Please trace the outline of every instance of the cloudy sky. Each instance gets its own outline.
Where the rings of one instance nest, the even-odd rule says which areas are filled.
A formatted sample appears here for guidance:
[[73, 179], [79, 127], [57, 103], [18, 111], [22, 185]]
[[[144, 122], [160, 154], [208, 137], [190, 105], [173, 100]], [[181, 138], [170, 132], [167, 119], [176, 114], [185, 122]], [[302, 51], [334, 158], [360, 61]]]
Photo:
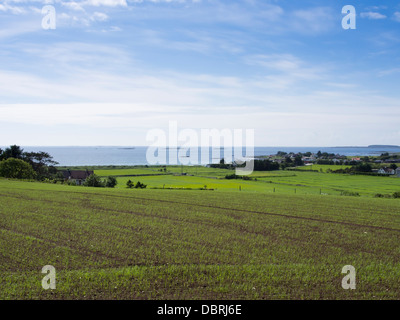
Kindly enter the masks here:
[[[382, 144], [400, 144], [400, 1], [278, 0], [0, 0], [0, 145], [18, 144], [23, 146], [88, 145], [146, 145], [146, 134], [153, 128], [167, 129], [170, 121], [177, 121], [179, 129], [254, 129], [256, 146], [326, 146]], [[343, 30], [342, 25], [342, 6], [352, 4], [357, 10], [356, 30]], [[42, 26], [42, 9], [47, 3], [56, 9], [56, 29], [45, 30]]]

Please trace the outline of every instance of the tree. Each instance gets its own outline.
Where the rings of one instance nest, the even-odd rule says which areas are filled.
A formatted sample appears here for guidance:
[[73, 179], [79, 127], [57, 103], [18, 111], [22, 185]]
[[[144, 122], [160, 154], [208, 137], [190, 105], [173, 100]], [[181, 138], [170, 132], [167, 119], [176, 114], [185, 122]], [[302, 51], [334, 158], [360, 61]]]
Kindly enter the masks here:
[[113, 188], [118, 184], [116, 183], [118, 183], [116, 178], [112, 176], [108, 176], [107, 180], [106, 181], [106, 187]]
[[126, 184], [127, 186], [127, 188], [133, 188], [134, 187], [134, 183], [129, 179]]
[[142, 189], [147, 187], [148, 186], [144, 184], [139, 181], [138, 181], [135, 186], [135, 188], [142, 188]]
[[254, 171], [268, 171], [279, 170], [279, 165], [277, 162], [273, 162], [267, 159], [261, 160], [256, 160], [258, 159], [254, 160]]
[[297, 155], [294, 160], [294, 164], [297, 166], [303, 166], [304, 164], [304, 163], [300, 155]]
[[394, 163], [393, 162], [390, 166], [391, 169], [396, 170], [398, 168], [396, 164]]
[[23, 155], [23, 160], [24, 160], [30, 163], [34, 169], [35, 170], [39, 169], [40, 167], [47, 166], [52, 166], [58, 164], [58, 162], [54, 161], [52, 156], [46, 152], [45, 152], [39, 151], [41, 152], [24, 152]]
[[53, 166], [59, 163], [54, 161], [52, 156], [45, 152], [24, 152], [22, 148], [16, 145], [12, 145], [4, 150], [5, 151], [0, 150], [0, 160], [6, 160], [10, 158], [19, 159], [23, 160], [31, 165], [33, 169], [36, 173], [35, 177], [39, 180], [43, 180], [45, 178], [56, 178], [57, 168]]
[[57, 173], [57, 169], [53, 166], [59, 163], [54, 161], [52, 156], [45, 152], [24, 152], [22, 156], [23, 156], [23, 160], [31, 164], [33, 168], [37, 174], [37, 179], [42, 180], [45, 178], [55, 178]]
[[23, 149], [16, 145], [12, 145], [4, 150], [4, 152], [2, 152], [0, 160], [6, 160], [10, 158], [19, 159], [23, 159]]
[[100, 177], [95, 174], [91, 174], [86, 180], [84, 184], [85, 186], [96, 187], [104, 187], [105, 185], [104, 181], [101, 180]]
[[285, 162], [288, 163], [293, 163], [293, 162], [290, 156], [286, 157], [285, 158]]
[[356, 165], [352, 167], [353, 171], [360, 172], [372, 172], [372, 168], [370, 164], [366, 163], [362, 163], [357, 165]]
[[10, 158], [7, 159], [0, 162], [0, 176], [7, 177], [5, 178], [27, 179], [31, 179], [35, 178], [35, 173], [31, 165], [28, 163], [20, 159]]

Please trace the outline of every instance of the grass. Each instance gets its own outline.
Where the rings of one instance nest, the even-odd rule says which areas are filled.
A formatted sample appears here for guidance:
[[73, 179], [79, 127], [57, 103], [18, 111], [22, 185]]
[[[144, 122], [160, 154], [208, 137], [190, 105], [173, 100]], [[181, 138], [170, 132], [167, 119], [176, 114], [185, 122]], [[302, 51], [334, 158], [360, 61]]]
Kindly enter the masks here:
[[377, 193], [392, 193], [400, 190], [400, 178], [394, 177], [384, 177], [359, 175], [341, 174], [334, 174], [311, 172], [302, 172], [296, 171], [294, 176], [286, 176], [282, 175], [271, 178], [261, 178], [262, 180], [277, 184], [282, 184], [288, 186], [300, 185], [306, 188], [319, 188], [325, 190], [322, 192], [333, 194], [345, 191], [357, 192], [364, 196], [373, 196]]
[[[391, 194], [400, 190], [400, 178], [343, 174], [332, 174], [317, 172], [310, 172], [281, 170], [265, 172], [255, 171], [249, 176], [254, 180], [243, 180], [239, 179], [231, 180], [224, 179], [225, 175], [234, 173], [234, 170], [200, 167], [167, 166], [167, 172], [158, 171], [164, 167], [158, 167], [104, 170], [94, 170], [97, 175], [104, 176], [113, 175], [118, 177], [118, 188], [125, 188], [126, 183], [129, 179], [135, 182], [139, 181], [146, 184], [150, 188], [193, 189], [201, 189], [205, 187], [219, 191], [233, 191], [271, 193], [301, 194], [305, 195], [310, 194], [340, 195], [344, 193], [356, 192], [365, 197], [374, 197], [376, 193]], [[335, 166], [323, 165], [316, 165], [324, 171]], [[188, 174], [182, 176], [181, 172]]]
[[232, 170], [225, 169], [209, 168], [202, 166], [166, 166], [166, 171], [164, 171], [164, 166], [150, 166], [146, 167], [113, 169], [95, 169], [95, 174], [102, 176], [114, 175], [115, 176], [125, 176], [148, 175], [179, 174], [184, 173], [189, 175], [193, 175], [201, 177], [218, 177], [222, 178], [228, 174], [232, 174]]
[[299, 170], [303, 170], [305, 171], [312, 170], [316, 170], [320, 172], [324, 172], [326, 173], [328, 169], [332, 170], [336, 170], [349, 168], [352, 166], [350, 165], [324, 165], [312, 164], [314, 165], [309, 165], [296, 168]]
[[134, 168], [132, 169], [117, 169], [97, 170], [93, 170], [95, 171], [93, 172], [101, 177], [114, 176], [130, 176], [149, 175], [163, 175], [168, 173], [161, 171], [158, 170], [160, 169], [146, 168]]
[[[0, 179], [0, 299], [400, 299], [400, 242], [400, 201], [393, 199], [358, 198], [350, 197], [229, 191], [161, 190], [138, 190], [77, 187]], [[57, 289], [52, 291], [41, 289], [41, 268], [49, 263], [57, 270]], [[351, 264], [357, 269], [357, 289], [349, 291], [341, 289], [342, 267]], [[142, 177], [149, 180], [162, 177]]]

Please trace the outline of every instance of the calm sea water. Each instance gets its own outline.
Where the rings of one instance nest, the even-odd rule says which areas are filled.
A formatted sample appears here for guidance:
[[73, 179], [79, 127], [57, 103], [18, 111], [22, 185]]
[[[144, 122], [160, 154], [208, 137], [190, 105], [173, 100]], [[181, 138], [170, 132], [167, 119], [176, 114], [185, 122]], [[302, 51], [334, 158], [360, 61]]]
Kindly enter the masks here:
[[[146, 158], [147, 147], [103, 147], [99, 146], [87, 147], [33, 147], [25, 146], [23, 151], [30, 152], [44, 151], [52, 155], [55, 161], [59, 162], [59, 165], [64, 166], [93, 165], [144, 165], [149, 164]], [[379, 155], [384, 152], [400, 152], [400, 147], [255, 147], [253, 155], [258, 156], [275, 154], [279, 151], [290, 152], [325, 152], [351, 156], [358, 156]], [[220, 159], [224, 157], [224, 150], [219, 148], [209, 149], [209, 159], [208, 163], [217, 163]], [[177, 154], [177, 149], [166, 149], [166, 161], [159, 164], [170, 164], [169, 157], [169, 152]], [[205, 152], [206, 148], [198, 148], [199, 160], [197, 163], [200, 163], [200, 156], [201, 152]], [[179, 164], [184, 157], [177, 157]], [[246, 156], [245, 150], [243, 150], [241, 155]], [[220, 155], [217, 154], [220, 150]]]

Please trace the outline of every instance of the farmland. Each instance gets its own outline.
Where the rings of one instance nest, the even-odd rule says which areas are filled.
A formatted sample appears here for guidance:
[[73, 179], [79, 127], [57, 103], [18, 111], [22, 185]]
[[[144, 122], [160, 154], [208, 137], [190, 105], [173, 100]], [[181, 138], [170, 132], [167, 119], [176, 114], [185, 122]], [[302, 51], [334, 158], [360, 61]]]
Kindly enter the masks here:
[[[273, 193], [255, 189], [241, 192], [228, 188], [211, 191], [189, 190], [127, 189], [122, 186], [114, 189], [81, 187], [0, 179], [0, 272], [0, 299], [400, 299], [400, 293], [400, 201], [396, 199], [378, 199], [366, 196], [360, 197], [327, 196], [316, 194]], [[52, 264], [57, 270], [57, 290], [43, 290], [41, 286], [41, 267]], [[357, 271], [357, 290], [345, 290], [341, 288], [342, 268], [346, 265], [353, 265]], [[151, 185], [151, 179], [173, 179], [175, 175], [139, 177]], [[202, 185], [205, 179], [233, 183], [229, 180], [220, 180], [195, 176], [176, 176], [183, 179], [199, 179]], [[260, 180], [239, 182], [243, 184], [268, 185]], [[387, 181], [396, 179], [377, 177], [351, 177], [356, 178], [379, 178]], [[271, 172], [261, 174], [267, 179], [271, 179]], [[278, 180], [283, 183], [287, 178], [283, 174]]]
[[[249, 176], [254, 180], [244, 180], [238, 179], [230, 180], [224, 179], [225, 176], [234, 173], [234, 170], [199, 167], [192, 167], [168, 166], [166, 172], [160, 171], [160, 168], [125, 169], [107, 170], [95, 170], [96, 174], [105, 177], [109, 175], [118, 176], [118, 188], [124, 188], [128, 180], [139, 181], [148, 185], [148, 188], [196, 189], [206, 188], [218, 191], [235, 191], [250, 192], [298, 194], [311, 194], [340, 195], [343, 191], [356, 192], [362, 196], [371, 197], [378, 193], [389, 194], [400, 191], [400, 178], [387, 177], [324, 173], [328, 169], [336, 166], [318, 165], [318, 169], [322, 169], [322, 172], [309, 172], [284, 170], [263, 172], [255, 171]], [[188, 175], [179, 175], [182, 171]]]

